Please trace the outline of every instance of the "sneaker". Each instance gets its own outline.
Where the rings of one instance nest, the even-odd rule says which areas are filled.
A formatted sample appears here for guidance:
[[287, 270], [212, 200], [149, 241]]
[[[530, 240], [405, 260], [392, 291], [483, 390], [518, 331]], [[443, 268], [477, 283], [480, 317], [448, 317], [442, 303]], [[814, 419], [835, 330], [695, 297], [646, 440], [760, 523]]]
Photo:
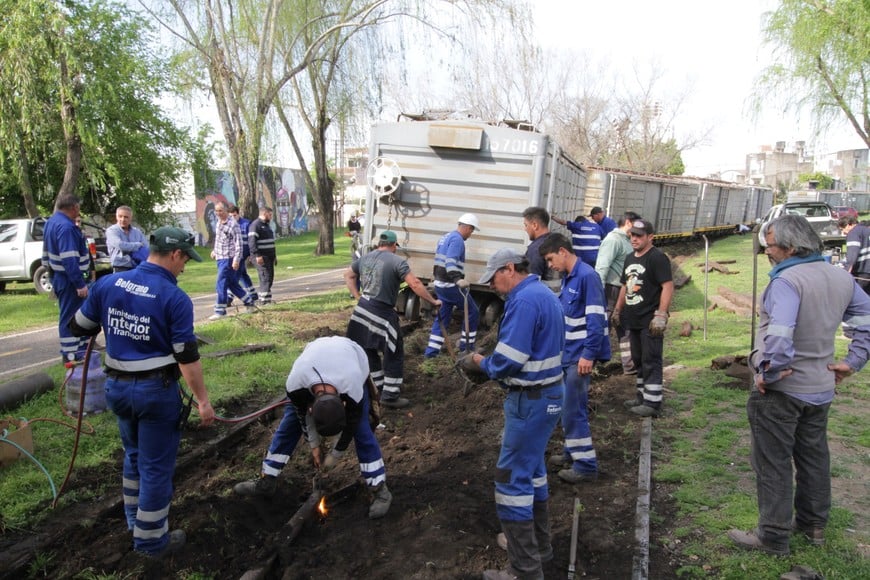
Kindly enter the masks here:
[[746, 532], [740, 530], [732, 529], [727, 534], [730, 540], [739, 547], [748, 550], [755, 550], [777, 556], [787, 556], [791, 553], [788, 546], [780, 548], [767, 545], [757, 536], [757, 530], [753, 530]]
[[209, 319], [207, 320], [219, 320], [227, 316], [224, 314], [216, 313], [207, 318]]
[[563, 454], [553, 455], [549, 457], [547, 463], [549, 467], [554, 468], [564, 468], [572, 463], [570, 459]]
[[233, 489], [236, 494], [244, 496], [250, 496], [271, 497], [275, 492], [277, 488], [277, 476], [264, 475], [257, 479], [239, 483], [235, 485]]
[[380, 406], [393, 409], [401, 409], [409, 407], [411, 403], [407, 398], [399, 397], [391, 399], [387, 399], [382, 397], [380, 400]]
[[623, 404], [625, 408], [630, 410], [631, 409], [636, 406], [641, 405], [642, 405], [642, 401], [636, 398], [633, 399], [625, 400], [624, 400]]
[[629, 411], [634, 414], [643, 417], [658, 417], [661, 411], [650, 406], [641, 404], [630, 408]]
[[251, 305], [246, 305], [245, 310], [246, 308], [246, 313], [251, 314], [257, 313], [258, 311], [257, 307], [253, 304], [249, 304]]
[[384, 517], [387, 513], [391, 505], [392, 499], [392, 495], [385, 483], [381, 483], [379, 486], [372, 488], [373, 499], [369, 509], [369, 519], [378, 519]]
[[581, 473], [569, 468], [561, 470], [557, 474], [560, 479], [568, 483], [574, 484], [583, 483], [596, 482], [598, 479], [598, 472], [590, 473]]
[[808, 542], [815, 546], [825, 546], [824, 528], [809, 527], [805, 528], [800, 526], [795, 522], [793, 525], [793, 532], [801, 534], [806, 538]]

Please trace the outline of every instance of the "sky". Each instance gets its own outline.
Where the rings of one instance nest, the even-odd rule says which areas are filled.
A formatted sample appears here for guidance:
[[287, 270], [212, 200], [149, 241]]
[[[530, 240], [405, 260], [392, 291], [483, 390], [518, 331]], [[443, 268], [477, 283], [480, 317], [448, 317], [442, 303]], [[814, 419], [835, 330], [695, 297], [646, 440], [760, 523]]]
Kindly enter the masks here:
[[777, 2], [770, 0], [615, 0], [601, 1], [531, 0], [538, 39], [542, 46], [583, 52], [593, 59], [606, 59], [621, 70], [630, 71], [633, 63], [655, 59], [675, 86], [692, 86], [690, 98], [682, 108], [681, 121], [687, 129], [708, 127], [713, 129], [706, 145], [683, 153], [686, 174], [704, 176], [717, 171], [744, 169], [746, 154], [759, 151], [762, 145], [803, 140], [819, 154], [865, 146], [852, 129], [844, 125], [833, 129], [820, 139], [814, 138], [808, 117], [801, 120], [771, 103], [757, 120], [749, 119], [747, 102], [756, 77], [770, 61], [769, 51], [761, 42], [762, 13], [776, 8]]

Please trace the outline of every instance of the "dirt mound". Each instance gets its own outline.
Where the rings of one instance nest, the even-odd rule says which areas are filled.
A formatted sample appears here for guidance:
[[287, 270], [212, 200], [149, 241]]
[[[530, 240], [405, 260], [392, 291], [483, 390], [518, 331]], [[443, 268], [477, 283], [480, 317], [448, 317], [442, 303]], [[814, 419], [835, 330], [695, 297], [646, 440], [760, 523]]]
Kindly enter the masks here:
[[[276, 534], [311, 493], [313, 471], [307, 446], [302, 442], [282, 475], [278, 493], [271, 499], [243, 499], [231, 494], [232, 484], [257, 475], [261, 458], [281, 417], [282, 409], [259, 420], [220, 446], [202, 448], [226, 426], [185, 435], [184, 454], [196, 454], [176, 475], [176, 491], [170, 514], [170, 525], [187, 531], [188, 543], [181, 551], [159, 562], [133, 553], [120, 502], [111, 497], [101, 504], [61, 510], [29, 537], [32, 541], [55, 532], [55, 539], [39, 547], [33, 556], [51, 556], [40, 571], [51, 577], [71, 577], [85, 570], [95, 574], [158, 578], [204, 575], [216, 578], [239, 578], [248, 571], [260, 569], [263, 578], [367, 578], [372, 579], [477, 578], [485, 568], [504, 567], [507, 555], [494, 544], [499, 527], [495, 511], [492, 482], [503, 421], [503, 391], [492, 381], [477, 386], [466, 399], [447, 355], [425, 362], [415, 344], [425, 342], [428, 325], [409, 333], [404, 394], [415, 403], [409, 410], [385, 410], [382, 429], [378, 431], [394, 501], [387, 517], [376, 521], [367, 519], [368, 496], [364, 486], [347, 487], [360, 479], [355, 454], [349, 451], [326, 481], [329, 492], [343, 490], [340, 502], [327, 501], [328, 515], [307, 525], [293, 543], [288, 545]], [[592, 578], [629, 578], [634, 550], [635, 505], [640, 422], [623, 410], [622, 399], [634, 397], [633, 377], [598, 375], [591, 390], [592, 430], [602, 476], [595, 484], [569, 485], [550, 473], [550, 509], [555, 558], [545, 566], [546, 578], [567, 574], [574, 497], [582, 502], [577, 570]], [[105, 480], [107, 473], [78, 471], [72, 488], [88, 486], [90, 477]], [[343, 332], [343, 326], [326, 327], [312, 322], [308, 338]], [[656, 517], [673, 521], [659, 491], [653, 490]], [[654, 560], [668, 555], [654, 549], [652, 570], [671, 570], [671, 564]], [[560, 453], [562, 434], [558, 427], [550, 443], [550, 453]], [[3, 537], [4, 550], [23, 538]], [[8, 570], [5, 577], [20, 577], [20, 570]], [[247, 407], [268, 403], [248, 400]], [[239, 415], [249, 412], [250, 408], [233, 410]], [[107, 477], [120, 477], [120, 460], [116, 472]]]

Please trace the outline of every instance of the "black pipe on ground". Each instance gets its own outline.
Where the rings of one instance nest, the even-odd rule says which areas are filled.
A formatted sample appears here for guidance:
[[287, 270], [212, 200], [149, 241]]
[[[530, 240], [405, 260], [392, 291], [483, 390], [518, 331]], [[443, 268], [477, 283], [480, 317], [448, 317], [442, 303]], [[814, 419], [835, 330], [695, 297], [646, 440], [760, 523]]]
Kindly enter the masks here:
[[43, 372], [22, 377], [0, 385], [0, 411], [8, 410], [16, 407], [26, 400], [53, 389], [54, 383], [51, 377]]

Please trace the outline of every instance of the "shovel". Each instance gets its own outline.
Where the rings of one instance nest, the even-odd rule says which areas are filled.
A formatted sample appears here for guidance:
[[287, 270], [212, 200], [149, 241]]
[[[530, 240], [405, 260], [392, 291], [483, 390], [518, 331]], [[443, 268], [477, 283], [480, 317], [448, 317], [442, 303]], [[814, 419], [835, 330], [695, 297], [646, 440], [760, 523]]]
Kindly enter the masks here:
[[463, 397], [467, 397], [471, 392], [475, 384], [469, 379], [458, 365], [458, 359], [454, 348], [448, 337], [445, 327], [438, 312], [435, 313], [437, 318], [442, 335], [444, 338], [444, 342], [453, 361], [453, 367], [457, 374], [463, 382]]

